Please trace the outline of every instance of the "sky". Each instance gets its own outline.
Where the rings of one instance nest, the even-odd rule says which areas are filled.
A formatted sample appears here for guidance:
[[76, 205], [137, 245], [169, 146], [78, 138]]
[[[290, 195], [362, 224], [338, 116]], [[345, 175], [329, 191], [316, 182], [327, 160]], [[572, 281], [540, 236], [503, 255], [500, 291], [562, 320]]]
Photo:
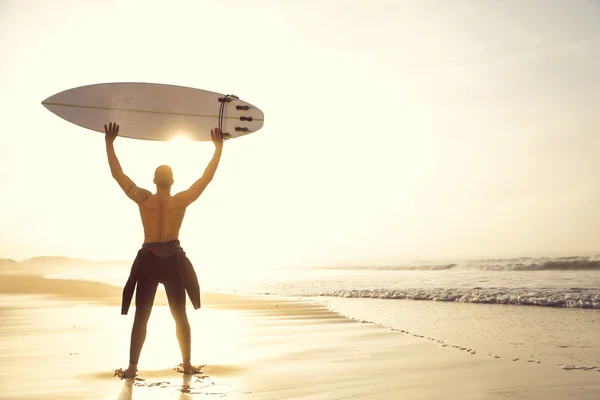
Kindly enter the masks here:
[[[49, 96], [69, 88], [103, 82], [134, 81], [180, 85], [236, 95], [264, 110], [266, 125], [258, 132], [226, 143], [218, 172], [203, 196], [189, 208], [179, 237], [189, 256], [199, 264], [225, 268], [359, 262], [392, 262], [403, 259], [568, 254], [600, 250], [600, 1], [587, 0], [463, 0], [376, 0], [357, 2], [337, 0], [173, 1], [157, 3], [130, 0], [72, 1], [0, 0], [0, 256], [16, 259], [52, 255], [101, 260], [134, 258], [144, 238], [137, 206], [125, 197], [109, 172], [102, 135], [68, 123], [46, 110], [40, 103]], [[201, 175], [213, 152], [212, 143], [152, 143], [118, 137], [114, 145], [124, 170], [139, 186], [154, 190], [152, 179], [155, 166], [166, 163], [174, 167], [175, 192], [186, 189]]]

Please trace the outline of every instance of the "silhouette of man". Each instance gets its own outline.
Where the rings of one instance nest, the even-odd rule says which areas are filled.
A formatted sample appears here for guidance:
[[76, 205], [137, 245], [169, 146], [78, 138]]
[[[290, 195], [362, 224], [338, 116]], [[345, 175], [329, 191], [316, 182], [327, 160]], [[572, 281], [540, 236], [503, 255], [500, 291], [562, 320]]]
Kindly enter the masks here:
[[129, 367], [121, 374], [125, 378], [135, 377], [139, 358], [146, 336], [146, 330], [159, 282], [164, 285], [170, 309], [176, 324], [176, 335], [180, 346], [183, 362], [183, 370], [186, 375], [198, 372], [191, 364], [191, 334], [186, 312], [186, 290], [195, 309], [200, 308], [200, 295], [198, 281], [192, 265], [180, 245], [179, 233], [186, 209], [190, 204], [197, 200], [215, 175], [223, 149], [223, 138], [218, 128], [211, 130], [211, 137], [215, 147], [215, 152], [204, 173], [190, 188], [173, 196], [170, 191], [174, 182], [171, 167], [164, 165], [159, 166], [155, 172], [156, 194], [138, 187], [123, 171], [114, 150], [114, 143], [119, 131], [119, 125], [111, 122], [105, 129], [106, 150], [111, 173], [127, 196], [138, 205], [144, 230], [144, 242], [132, 266], [129, 278], [123, 292], [122, 314], [127, 314], [136, 285], [136, 310], [131, 335]]

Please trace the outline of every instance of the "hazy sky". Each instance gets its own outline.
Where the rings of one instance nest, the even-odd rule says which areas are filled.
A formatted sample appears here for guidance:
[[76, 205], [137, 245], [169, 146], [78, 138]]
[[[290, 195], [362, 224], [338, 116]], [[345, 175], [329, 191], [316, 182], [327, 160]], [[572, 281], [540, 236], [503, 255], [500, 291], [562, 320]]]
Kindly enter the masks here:
[[[113, 81], [142, 81], [182, 85], [235, 94], [265, 111], [265, 127], [257, 133], [226, 144], [220, 170], [200, 200], [189, 209], [181, 234], [182, 244], [197, 264], [227, 266], [324, 262], [332, 260], [377, 260], [422, 257], [489, 256], [521, 254], [568, 253], [600, 249], [600, 1], [552, 0], [455, 1], [442, 0], [298, 1], [170, 1], [154, 7], [149, 1], [70, 1], [0, 0], [0, 256], [21, 259], [39, 255], [59, 255], [97, 259], [132, 259], [144, 239], [136, 204], [127, 199], [110, 175], [102, 135], [73, 125], [48, 112], [39, 102], [53, 94], [76, 86]], [[152, 189], [153, 168], [164, 162], [173, 165], [176, 191], [184, 190], [201, 175], [214, 149], [211, 143], [150, 143], [120, 138], [115, 145], [125, 172], [140, 186]]]

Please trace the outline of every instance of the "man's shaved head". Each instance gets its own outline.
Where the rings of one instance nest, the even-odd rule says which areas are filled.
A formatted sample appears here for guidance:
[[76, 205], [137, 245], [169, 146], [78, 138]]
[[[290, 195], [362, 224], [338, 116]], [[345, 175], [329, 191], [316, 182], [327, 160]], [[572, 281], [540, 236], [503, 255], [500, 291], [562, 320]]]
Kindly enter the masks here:
[[159, 189], [167, 189], [171, 187], [174, 182], [172, 169], [166, 165], [160, 165], [155, 171], [154, 182]]

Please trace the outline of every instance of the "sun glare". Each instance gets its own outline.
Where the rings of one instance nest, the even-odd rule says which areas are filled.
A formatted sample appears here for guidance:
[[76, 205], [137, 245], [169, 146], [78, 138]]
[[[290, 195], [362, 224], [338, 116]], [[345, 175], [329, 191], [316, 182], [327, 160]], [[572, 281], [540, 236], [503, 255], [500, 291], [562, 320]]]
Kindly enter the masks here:
[[189, 149], [193, 141], [188, 136], [183, 133], [178, 133], [171, 138], [167, 143], [169, 158], [176, 160], [184, 155]]
[[186, 135], [182, 133], [175, 135], [174, 137], [169, 140], [169, 142], [178, 143], [187, 143], [191, 142], [191, 139]]

